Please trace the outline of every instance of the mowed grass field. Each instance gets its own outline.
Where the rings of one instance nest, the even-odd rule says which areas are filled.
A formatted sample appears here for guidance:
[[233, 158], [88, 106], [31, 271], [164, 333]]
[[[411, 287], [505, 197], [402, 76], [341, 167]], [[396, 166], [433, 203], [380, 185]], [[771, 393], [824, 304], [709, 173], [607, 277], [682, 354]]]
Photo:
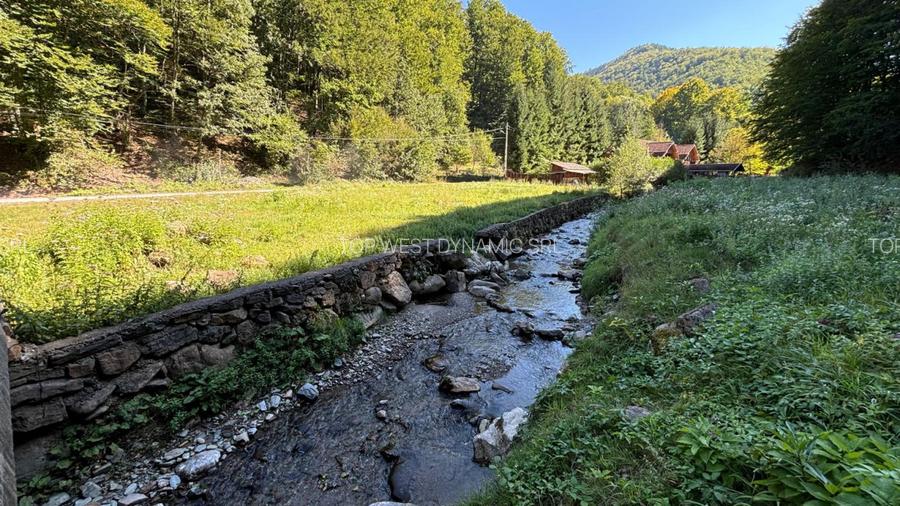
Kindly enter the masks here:
[[3, 206], [0, 210], [0, 298], [20, 340], [39, 343], [65, 337], [232, 288], [285, 277], [332, 265], [375, 250], [370, 243], [365, 251], [360, 249], [364, 239], [391, 241], [441, 237], [455, 239], [470, 238], [475, 231], [490, 224], [507, 221], [584, 194], [571, 188], [542, 184], [493, 182], [485, 183], [344, 183], [307, 187], [266, 194]]

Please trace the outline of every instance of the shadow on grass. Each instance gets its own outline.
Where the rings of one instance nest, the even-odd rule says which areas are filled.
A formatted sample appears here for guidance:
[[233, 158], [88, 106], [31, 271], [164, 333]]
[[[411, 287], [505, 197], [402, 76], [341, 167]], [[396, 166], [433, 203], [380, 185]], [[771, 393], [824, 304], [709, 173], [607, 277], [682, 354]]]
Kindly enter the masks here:
[[[376, 239], [369, 247], [356, 250], [348, 246], [337, 252], [323, 253], [316, 251], [309, 255], [298, 255], [286, 261], [272, 265], [271, 275], [240, 281], [231, 289], [294, 276], [341, 263], [362, 256], [383, 251], [378, 245], [406, 244], [420, 240], [441, 238], [453, 241], [471, 240], [478, 230], [493, 224], [512, 221], [544, 208], [596, 193], [592, 190], [558, 192], [541, 196], [522, 198], [457, 209], [441, 215], [421, 217], [415, 221], [398, 226], [369, 230], [360, 235], [362, 239]], [[184, 292], [173, 291], [159, 285], [159, 280], [149, 279], [141, 285], [121, 286], [119, 295], [112, 300], [104, 301], [87, 293], [84, 300], [70, 306], [36, 309], [18, 307], [8, 303], [8, 319], [13, 323], [18, 338], [22, 341], [36, 343], [48, 342], [105, 326], [118, 324], [128, 319], [142, 316], [180, 304], [217, 294], [207, 287], [190, 287]]]

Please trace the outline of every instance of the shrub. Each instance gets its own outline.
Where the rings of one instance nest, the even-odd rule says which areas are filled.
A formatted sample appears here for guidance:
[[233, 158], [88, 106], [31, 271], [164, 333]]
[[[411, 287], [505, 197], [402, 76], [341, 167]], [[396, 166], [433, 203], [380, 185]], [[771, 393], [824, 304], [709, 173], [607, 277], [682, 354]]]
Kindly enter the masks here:
[[206, 160], [192, 163], [181, 163], [171, 162], [163, 164], [158, 168], [158, 173], [161, 177], [175, 181], [187, 183], [232, 182], [242, 177], [235, 165], [229, 161], [213, 160]]
[[613, 156], [606, 161], [603, 172], [606, 185], [612, 194], [620, 197], [637, 193], [652, 189], [652, 183], [673, 167], [675, 161], [667, 158], [654, 158], [649, 155], [646, 148], [639, 140], [631, 138], [625, 140], [618, 148]]
[[102, 148], [94, 141], [73, 130], [63, 128], [55, 134], [49, 145], [50, 153], [41, 168], [29, 174], [28, 183], [32, 186], [43, 191], [69, 191], [87, 186], [101, 176], [111, 173], [121, 168], [122, 162], [118, 156]]

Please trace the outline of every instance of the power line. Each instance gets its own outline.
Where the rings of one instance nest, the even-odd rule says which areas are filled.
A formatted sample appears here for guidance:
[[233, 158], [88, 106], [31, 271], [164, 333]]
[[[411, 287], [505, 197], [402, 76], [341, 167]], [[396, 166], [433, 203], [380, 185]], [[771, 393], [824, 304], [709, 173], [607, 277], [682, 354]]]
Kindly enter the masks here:
[[[480, 135], [500, 132], [504, 130], [498, 128], [490, 130], [438, 136], [383, 138], [372, 137], [370, 138], [360, 137], [310, 136], [309, 140], [359, 142], [417, 142], [440, 141], [467, 141], [471, 138]], [[99, 122], [114, 125], [117, 120], [109, 116], [91, 115], [64, 112], [60, 111], [50, 111], [20, 106], [19, 110], [6, 109], [6, 112], [36, 118], [40, 118], [50, 114]], [[207, 128], [191, 126], [159, 124], [136, 120], [128, 120], [128, 123], [141, 126], [179, 131], [208, 132]], [[498, 140], [504, 137], [491, 137], [487, 140]], [[241, 135], [241, 132], [226, 132], [235, 135]]]

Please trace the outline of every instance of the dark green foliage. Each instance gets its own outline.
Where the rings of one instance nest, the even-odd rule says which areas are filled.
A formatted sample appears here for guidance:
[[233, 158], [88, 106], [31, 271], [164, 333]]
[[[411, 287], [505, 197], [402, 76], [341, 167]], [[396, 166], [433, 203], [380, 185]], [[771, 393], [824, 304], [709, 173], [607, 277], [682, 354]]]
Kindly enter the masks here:
[[[558, 382], [539, 397], [522, 443], [499, 468], [500, 482], [472, 504], [752, 504], [891, 505], [900, 502], [900, 342], [895, 337], [900, 330], [900, 257], [872, 249], [871, 237], [896, 237], [898, 230], [890, 210], [896, 211], [900, 177], [824, 177], [807, 179], [747, 178], [683, 182], [615, 207], [601, 221], [589, 247], [590, 260], [583, 281], [585, 295], [593, 298], [601, 314], [596, 334], [579, 344]], [[671, 337], [655, 354], [650, 342], [656, 326], [706, 302], [717, 302], [719, 311], [691, 336]], [[697, 293], [687, 281], [697, 276], [710, 278], [712, 292]], [[644, 406], [651, 414], [637, 421], [624, 416], [627, 406]]]
[[737, 87], [744, 91], [752, 91], [760, 84], [768, 70], [768, 65], [775, 53], [775, 49], [765, 48], [691, 48], [677, 49], [655, 44], [649, 44], [633, 48], [617, 59], [586, 72], [587, 75], [596, 77], [608, 82], [623, 82], [638, 91], [657, 95], [667, 88], [678, 85], [691, 78], [700, 78], [717, 87]]
[[795, 162], [806, 169], [883, 170], [896, 172], [900, 163], [900, 53], [897, 35], [900, 31], [900, 1], [825, 0], [806, 15], [793, 29], [784, 48], [778, 53], [755, 109], [758, 118], [754, 124], [755, 137], [765, 142], [770, 157], [785, 163]]

